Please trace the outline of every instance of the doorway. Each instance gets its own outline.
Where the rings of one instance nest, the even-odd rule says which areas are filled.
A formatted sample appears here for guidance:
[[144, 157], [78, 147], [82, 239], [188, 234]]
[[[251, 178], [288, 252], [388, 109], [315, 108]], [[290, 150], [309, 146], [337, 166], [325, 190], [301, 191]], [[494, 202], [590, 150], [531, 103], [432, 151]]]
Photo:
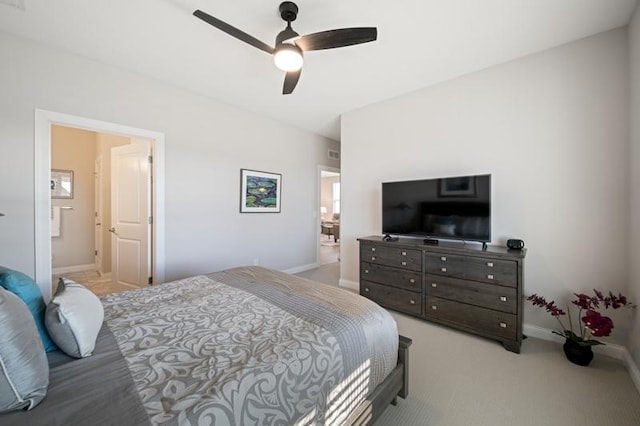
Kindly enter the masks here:
[[150, 195], [151, 202], [150, 206], [154, 229], [150, 247], [152, 258], [149, 268], [152, 272], [153, 284], [164, 282], [165, 269], [164, 226], [164, 135], [157, 132], [81, 117], [42, 110], [36, 110], [35, 117], [35, 261], [35, 278], [46, 301], [50, 300], [52, 293], [52, 268], [51, 209], [52, 205], [50, 184], [51, 174], [51, 143], [52, 127], [56, 125], [131, 138], [137, 138], [152, 141], [154, 160], [149, 166], [152, 170], [154, 176], [153, 189]]
[[51, 160], [52, 170], [65, 170], [72, 176], [73, 196], [65, 197], [52, 197], [52, 222], [56, 226], [52, 233], [52, 281], [54, 293], [60, 275], [84, 285], [99, 296], [122, 291], [145, 287], [150, 284], [152, 256], [149, 243], [153, 234], [150, 208], [152, 181], [151, 171], [148, 163], [152, 157], [153, 142], [146, 140], [57, 125], [53, 125], [51, 131]]
[[341, 207], [340, 200], [340, 173], [339, 169], [321, 166], [319, 170], [319, 210], [320, 214], [319, 233], [319, 264], [323, 265], [338, 262], [340, 258], [340, 211]]

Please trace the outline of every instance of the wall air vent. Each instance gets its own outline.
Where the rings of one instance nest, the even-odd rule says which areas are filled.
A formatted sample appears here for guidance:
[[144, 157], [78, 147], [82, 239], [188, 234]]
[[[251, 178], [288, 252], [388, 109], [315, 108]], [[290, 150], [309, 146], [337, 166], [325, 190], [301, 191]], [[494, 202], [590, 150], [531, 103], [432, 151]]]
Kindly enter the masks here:
[[328, 152], [328, 158], [331, 159], [336, 160], [340, 160], [340, 152], [338, 151], [329, 149]]
[[25, 0], [0, 0], [0, 4], [4, 4], [21, 10], [26, 10], [25, 5]]

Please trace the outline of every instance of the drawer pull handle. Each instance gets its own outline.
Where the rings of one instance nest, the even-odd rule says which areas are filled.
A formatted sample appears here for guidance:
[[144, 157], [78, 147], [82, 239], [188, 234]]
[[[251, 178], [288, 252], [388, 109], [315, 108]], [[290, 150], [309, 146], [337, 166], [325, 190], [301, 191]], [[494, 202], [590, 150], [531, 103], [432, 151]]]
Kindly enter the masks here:
[[507, 324], [503, 322], [500, 322], [499, 324], [501, 328], [507, 328]]
[[374, 248], [373, 246], [371, 249], [372, 252], [375, 252], [376, 250], [375, 246]]
[[410, 304], [415, 305], [416, 301], [412, 299], [410, 300]]
[[447, 268], [445, 267], [443, 267], [439, 270], [441, 270], [441, 272], [447, 272]]
[[487, 277], [487, 279], [492, 280], [494, 279], [494, 275], [492, 274], [488, 274]]
[[411, 279], [408, 281], [412, 284], [416, 283], [415, 282], [415, 279]]
[[437, 305], [432, 305], [431, 308], [433, 310], [437, 310]]
[[372, 261], [375, 261], [376, 259], [375, 255], [374, 257], [373, 255], [371, 258]]
[[437, 283], [433, 283], [432, 282], [431, 287], [436, 288], [437, 288]]
[[407, 254], [407, 253], [403, 251], [402, 253], [401, 251], [401, 255], [403, 256], [406, 256]]
[[365, 287], [365, 292], [369, 292], [371, 290], [367, 287]]
[[500, 301], [505, 302], [507, 301], [507, 297], [501, 296], [500, 299]]
[[441, 261], [445, 262], [447, 261], [447, 257], [445, 256], [441, 256], [440, 259]]
[[369, 274], [369, 270], [367, 268], [364, 272], [365, 274]]
[[406, 266], [407, 264], [407, 262], [406, 261], [402, 261], [401, 264], [402, 266]]
[[487, 262], [486, 266], [491, 268], [494, 267], [494, 263], [492, 262]]

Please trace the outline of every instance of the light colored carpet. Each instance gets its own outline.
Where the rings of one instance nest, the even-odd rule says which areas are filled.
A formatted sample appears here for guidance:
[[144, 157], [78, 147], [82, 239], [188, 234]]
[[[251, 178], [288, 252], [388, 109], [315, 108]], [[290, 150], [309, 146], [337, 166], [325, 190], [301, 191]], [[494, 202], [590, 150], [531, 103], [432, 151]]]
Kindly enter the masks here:
[[334, 286], [338, 286], [339, 279], [340, 273], [340, 262], [332, 262], [317, 268], [301, 272], [296, 275], [309, 279]]
[[[525, 339], [520, 355], [507, 351], [497, 342], [392, 312], [401, 334], [414, 339], [410, 351], [410, 391], [407, 400], [399, 399], [398, 406], [389, 406], [375, 426], [423, 425], [443, 426], [640, 426], [640, 396], [624, 366], [616, 360], [597, 354], [589, 367], [576, 366], [566, 360], [559, 344], [533, 338]], [[298, 274], [328, 284], [337, 285], [339, 278], [339, 264], [331, 264]]]

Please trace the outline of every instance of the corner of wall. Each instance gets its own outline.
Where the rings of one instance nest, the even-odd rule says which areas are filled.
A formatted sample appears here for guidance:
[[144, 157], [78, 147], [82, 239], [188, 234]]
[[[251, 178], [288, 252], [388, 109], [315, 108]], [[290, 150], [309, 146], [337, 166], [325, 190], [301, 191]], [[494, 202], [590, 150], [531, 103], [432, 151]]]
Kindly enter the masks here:
[[[632, 183], [640, 181], [640, 4], [637, 4], [629, 24], [628, 34], [630, 89], [630, 141], [629, 145], [630, 155], [630, 217], [629, 227], [630, 231], [629, 252], [629, 296], [636, 303], [640, 303], [640, 265], [633, 261], [640, 253], [640, 186]], [[627, 346], [630, 352], [629, 363], [633, 366], [630, 370], [637, 387], [640, 382], [640, 313], [636, 312], [635, 320], [632, 326]]]
[[[627, 348], [621, 345], [607, 343], [607, 345], [594, 347], [594, 352], [613, 358], [622, 362], [626, 368], [638, 392], [640, 392], [640, 370], [634, 360]], [[530, 324], [523, 324], [523, 332], [525, 336], [537, 338], [543, 340], [552, 341], [560, 344], [564, 341], [562, 337], [558, 336], [552, 332], [552, 330]]]

